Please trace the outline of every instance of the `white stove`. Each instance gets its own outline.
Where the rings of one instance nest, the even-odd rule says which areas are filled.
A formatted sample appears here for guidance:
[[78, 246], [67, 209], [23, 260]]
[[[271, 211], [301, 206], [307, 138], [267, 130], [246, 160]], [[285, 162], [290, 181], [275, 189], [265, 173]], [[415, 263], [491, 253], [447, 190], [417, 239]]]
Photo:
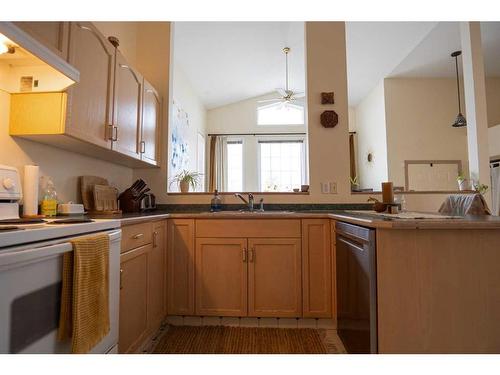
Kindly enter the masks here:
[[62, 261], [63, 253], [74, 251], [70, 239], [91, 234], [104, 233], [108, 235], [110, 240], [109, 265], [109, 307], [111, 328], [109, 333], [92, 349], [90, 353], [105, 353], [117, 351], [118, 333], [120, 247], [121, 233], [119, 220], [99, 219], [75, 223], [61, 222], [64, 218], [25, 220], [19, 218], [19, 202], [22, 196], [19, 175], [15, 168], [0, 165], [0, 353], [70, 353], [70, 345], [68, 341], [61, 342], [57, 341], [58, 313], [60, 304]]

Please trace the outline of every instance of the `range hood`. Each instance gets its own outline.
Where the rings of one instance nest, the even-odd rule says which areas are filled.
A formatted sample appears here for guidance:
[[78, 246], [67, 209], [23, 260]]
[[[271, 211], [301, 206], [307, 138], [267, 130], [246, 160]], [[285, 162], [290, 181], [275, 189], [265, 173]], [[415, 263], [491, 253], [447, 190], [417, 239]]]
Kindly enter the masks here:
[[50, 92], [60, 92], [79, 81], [79, 73], [68, 63], [25, 33], [10, 23], [0, 23], [0, 89], [12, 94], [23, 93]]

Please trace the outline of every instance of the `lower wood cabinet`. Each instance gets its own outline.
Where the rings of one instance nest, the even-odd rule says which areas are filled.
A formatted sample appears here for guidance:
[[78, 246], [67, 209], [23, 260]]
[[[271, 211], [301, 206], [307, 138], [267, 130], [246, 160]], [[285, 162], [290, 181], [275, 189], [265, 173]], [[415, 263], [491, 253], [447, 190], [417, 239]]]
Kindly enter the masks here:
[[130, 248], [130, 242], [122, 240], [122, 253], [120, 259], [120, 302], [119, 325], [119, 353], [126, 353], [133, 352], [140, 347], [144, 340], [156, 331], [160, 326], [166, 314], [165, 302], [166, 238], [166, 221], [160, 221], [152, 223], [144, 223], [123, 227], [123, 237], [135, 233], [143, 234], [139, 238], [149, 238], [144, 245], [143, 240], [136, 248]]
[[147, 294], [148, 286], [148, 254], [152, 249], [152, 245], [149, 244], [127, 252], [121, 255], [120, 284], [120, 303], [119, 326], [119, 353], [126, 353], [134, 350], [144, 339], [147, 332], [147, 310], [148, 298]]
[[248, 315], [252, 317], [298, 317], [302, 316], [301, 243], [300, 238], [254, 238], [248, 240]]
[[332, 317], [332, 256], [330, 219], [302, 219], [302, 269], [303, 309], [303, 316], [311, 318], [328, 318]]
[[195, 297], [194, 290], [195, 286], [194, 259], [195, 254], [194, 243], [194, 225], [195, 221], [192, 219], [169, 219], [168, 224], [167, 241], [168, 241], [167, 264], [167, 277], [168, 281], [167, 294], [167, 310], [169, 315], [193, 315], [195, 312]]
[[196, 261], [196, 314], [212, 316], [247, 316], [247, 240], [242, 238], [196, 238]]

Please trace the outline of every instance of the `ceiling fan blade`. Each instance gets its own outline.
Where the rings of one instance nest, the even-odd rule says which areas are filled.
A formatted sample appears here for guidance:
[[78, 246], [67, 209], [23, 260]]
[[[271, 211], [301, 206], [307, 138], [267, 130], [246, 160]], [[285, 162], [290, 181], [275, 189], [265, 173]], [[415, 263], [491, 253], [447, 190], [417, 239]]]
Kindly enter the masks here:
[[280, 96], [284, 97], [287, 96], [287, 93], [285, 89], [281, 88], [276, 88], [276, 92], [278, 92]]
[[259, 103], [274, 102], [278, 101], [282, 101], [284, 99], [280, 98], [277, 98], [273, 99], [269, 99], [256, 101]]

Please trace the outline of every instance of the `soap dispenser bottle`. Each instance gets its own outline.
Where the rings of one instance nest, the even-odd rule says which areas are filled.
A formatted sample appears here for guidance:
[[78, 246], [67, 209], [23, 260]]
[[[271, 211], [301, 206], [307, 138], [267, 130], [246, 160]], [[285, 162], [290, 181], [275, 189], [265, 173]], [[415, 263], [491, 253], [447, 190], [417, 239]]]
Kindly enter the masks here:
[[215, 189], [213, 198], [211, 200], [211, 209], [210, 207], [211, 212], [215, 212], [223, 210], [222, 209], [222, 201], [217, 189]]
[[43, 194], [43, 197], [41, 205], [41, 213], [46, 216], [50, 217], [52, 216], [56, 216], [57, 212], [57, 195], [55, 187], [53, 182], [49, 177], [46, 181]]

